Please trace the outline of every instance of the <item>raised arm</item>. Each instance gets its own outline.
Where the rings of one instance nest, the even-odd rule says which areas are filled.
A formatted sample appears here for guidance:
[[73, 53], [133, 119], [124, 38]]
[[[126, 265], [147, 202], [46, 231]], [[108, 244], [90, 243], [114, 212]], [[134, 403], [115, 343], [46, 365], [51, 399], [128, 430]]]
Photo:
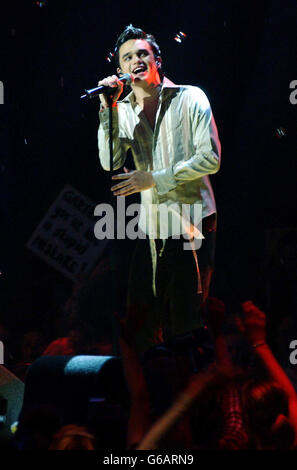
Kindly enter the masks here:
[[191, 377], [188, 385], [182, 393], [177, 398], [173, 404], [151, 427], [138, 446], [136, 450], [152, 450], [158, 448], [162, 439], [164, 439], [167, 435], [179, 422], [186, 414], [189, 410], [194, 402], [213, 378], [215, 374], [213, 371], [207, 371], [196, 374]]
[[149, 394], [142, 367], [137, 354], [134, 340], [137, 329], [141, 320], [137, 314], [137, 310], [132, 306], [129, 313], [128, 320], [121, 322], [120, 327], [120, 344], [122, 361], [125, 375], [130, 395], [130, 410], [128, 426], [127, 441], [127, 445], [128, 449], [135, 447], [141, 440], [149, 428], [151, 423], [150, 416], [150, 403]]
[[99, 85], [109, 86], [115, 90], [112, 96], [108, 98], [105, 94], [100, 94], [100, 107], [99, 118], [100, 122], [98, 132], [98, 138], [99, 158], [102, 166], [106, 171], [110, 171], [110, 160], [109, 137], [109, 115], [110, 111], [109, 107], [111, 105], [113, 134], [113, 169], [115, 170], [123, 166], [126, 158], [126, 153], [128, 148], [125, 139], [120, 137], [120, 127], [118, 107], [117, 100], [121, 94], [123, 89], [123, 84], [115, 74], [98, 82]]
[[242, 308], [245, 315], [245, 327], [246, 337], [264, 366], [273, 380], [275, 380], [287, 393], [289, 401], [289, 415], [292, 423], [296, 430], [296, 437], [297, 435], [297, 395], [293, 386], [285, 372], [276, 359], [266, 341], [266, 315], [250, 301], [242, 303]]
[[214, 344], [215, 352], [215, 356], [218, 368], [226, 375], [231, 376], [234, 372], [234, 366], [230, 355], [228, 350], [228, 346], [225, 338], [223, 332], [223, 324], [225, 313], [225, 307], [224, 302], [214, 297], [208, 297], [205, 302], [203, 308], [203, 315], [206, 323], [210, 331]]

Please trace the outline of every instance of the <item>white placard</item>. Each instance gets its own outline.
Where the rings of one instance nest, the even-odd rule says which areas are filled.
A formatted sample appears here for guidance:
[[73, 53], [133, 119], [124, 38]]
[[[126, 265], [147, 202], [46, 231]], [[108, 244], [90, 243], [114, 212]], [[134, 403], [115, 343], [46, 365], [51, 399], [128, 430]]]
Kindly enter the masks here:
[[30, 238], [26, 245], [30, 250], [49, 264], [69, 278], [75, 280], [83, 274], [90, 272], [109, 240], [96, 240], [94, 233], [94, 223], [95, 225], [94, 212], [95, 204], [70, 185], [66, 185], [45, 215]]

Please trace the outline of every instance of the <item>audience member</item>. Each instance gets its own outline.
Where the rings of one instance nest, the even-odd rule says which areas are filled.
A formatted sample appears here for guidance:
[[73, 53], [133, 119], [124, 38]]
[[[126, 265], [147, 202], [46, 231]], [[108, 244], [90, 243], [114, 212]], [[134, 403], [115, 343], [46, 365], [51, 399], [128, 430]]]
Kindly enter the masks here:
[[48, 450], [95, 450], [95, 437], [87, 431], [89, 430], [83, 426], [79, 426], [75, 424], [71, 424], [63, 426], [54, 436]]
[[[274, 356], [266, 340], [266, 315], [257, 307], [250, 300], [242, 304], [242, 308], [245, 315], [244, 323], [245, 327], [245, 334], [256, 355], [261, 362], [265, 371], [270, 379], [270, 381], [248, 384], [243, 389], [244, 407], [248, 425], [251, 432], [251, 441], [257, 444], [257, 448], [272, 448], [277, 449], [290, 448], [297, 443], [297, 395], [293, 386], [288, 377]], [[260, 414], [258, 409], [264, 406]]]
[[21, 340], [19, 351], [19, 357], [17, 361], [12, 368], [12, 370], [18, 378], [25, 381], [25, 376], [27, 369], [32, 363], [36, 359], [41, 356], [45, 346], [43, 334], [39, 331], [32, 330], [25, 333], [24, 334]]
[[[138, 357], [135, 336], [142, 323], [136, 306], [132, 306], [125, 320], [120, 321], [120, 344], [123, 367], [130, 394], [129, 416], [127, 434], [124, 426], [122, 436], [126, 434], [126, 449], [140, 450], [173, 449], [276, 450], [296, 449], [297, 445], [297, 394], [291, 381], [269, 346], [266, 331], [266, 315], [250, 301], [242, 303], [243, 316], [236, 314], [226, 320], [224, 302], [209, 296], [202, 306], [206, 332], [213, 347], [215, 360], [207, 367], [198, 363], [198, 372], [194, 373], [192, 348], [200, 350], [199, 337], [192, 337], [190, 348], [184, 348], [183, 355], [189, 354], [189, 358], [180, 360], [179, 353], [165, 344], [147, 356]], [[58, 415], [47, 407], [39, 407], [28, 411], [16, 433], [14, 441], [16, 449], [83, 450], [93, 450], [97, 449], [96, 440], [103, 430], [104, 419], [108, 419], [107, 415], [96, 421], [100, 429], [85, 427], [75, 423], [63, 425]], [[113, 354], [110, 341], [104, 342], [99, 333], [99, 341], [91, 344], [84, 329], [73, 327], [66, 336], [54, 340], [44, 350], [44, 341], [41, 332], [32, 330], [25, 333], [21, 341], [19, 359], [12, 370], [24, 381], [27, 367], [41, 355]], [[293, 316], [287, 316], [283, 322], [278, 340], [283, 347], [281, 340], [289, 342], [294, 322]], [[238, 362], [238, 353], [230, 345], [230, 334], [234, 335], [234, 324], [237, 328], [238, 349], [246, 351]], [[8, 334], [2, 329], [2, 339]]]

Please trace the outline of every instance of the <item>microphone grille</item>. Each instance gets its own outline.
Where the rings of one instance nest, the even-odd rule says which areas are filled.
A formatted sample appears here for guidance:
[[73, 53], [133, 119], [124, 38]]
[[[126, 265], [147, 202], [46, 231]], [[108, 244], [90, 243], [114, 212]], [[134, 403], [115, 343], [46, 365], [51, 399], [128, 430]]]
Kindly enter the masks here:
[[121, 81], [122, 81], [127, 84], [128, 84], [129, 86], [132, 81], [132, 77], [130, 73], [126, 73], [121, 76]]

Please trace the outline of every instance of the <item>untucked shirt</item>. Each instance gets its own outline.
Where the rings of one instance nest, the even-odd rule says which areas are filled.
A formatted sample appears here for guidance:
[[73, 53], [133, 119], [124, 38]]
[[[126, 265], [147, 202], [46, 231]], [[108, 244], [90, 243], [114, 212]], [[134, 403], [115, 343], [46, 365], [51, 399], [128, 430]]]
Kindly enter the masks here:
[[[192, 230], [206, 217], [216, 212], [215, 198], [208, 176], [219, 170], [221, 148], [217, 130], [209, 102], [204, 92], [198, 87], [187, 85], [175, 85], [165, 77], [161, 88], [154, 129], [150, 125], [141, 107], [136, 103], [133, 91], [112, 108], [113, 132], [113, 150], [114, 154], [113, 169], [116, 170], [124, 165], [127, 151], [131, 149], [135, 164], [137, 170], [151, 171], [156, 186], [141, 192], [141, 208], [138, 228], [150, 238], [166, 238], [187, 232], [190, 224]], [[100, 112], [100, 123], [98, 132], [99, 156], [102, 166], [106, 170], [110, 170], [109, 141], [109, 109], [105, 109]], [[170, 215], [166, 217], [166, 209]]]

